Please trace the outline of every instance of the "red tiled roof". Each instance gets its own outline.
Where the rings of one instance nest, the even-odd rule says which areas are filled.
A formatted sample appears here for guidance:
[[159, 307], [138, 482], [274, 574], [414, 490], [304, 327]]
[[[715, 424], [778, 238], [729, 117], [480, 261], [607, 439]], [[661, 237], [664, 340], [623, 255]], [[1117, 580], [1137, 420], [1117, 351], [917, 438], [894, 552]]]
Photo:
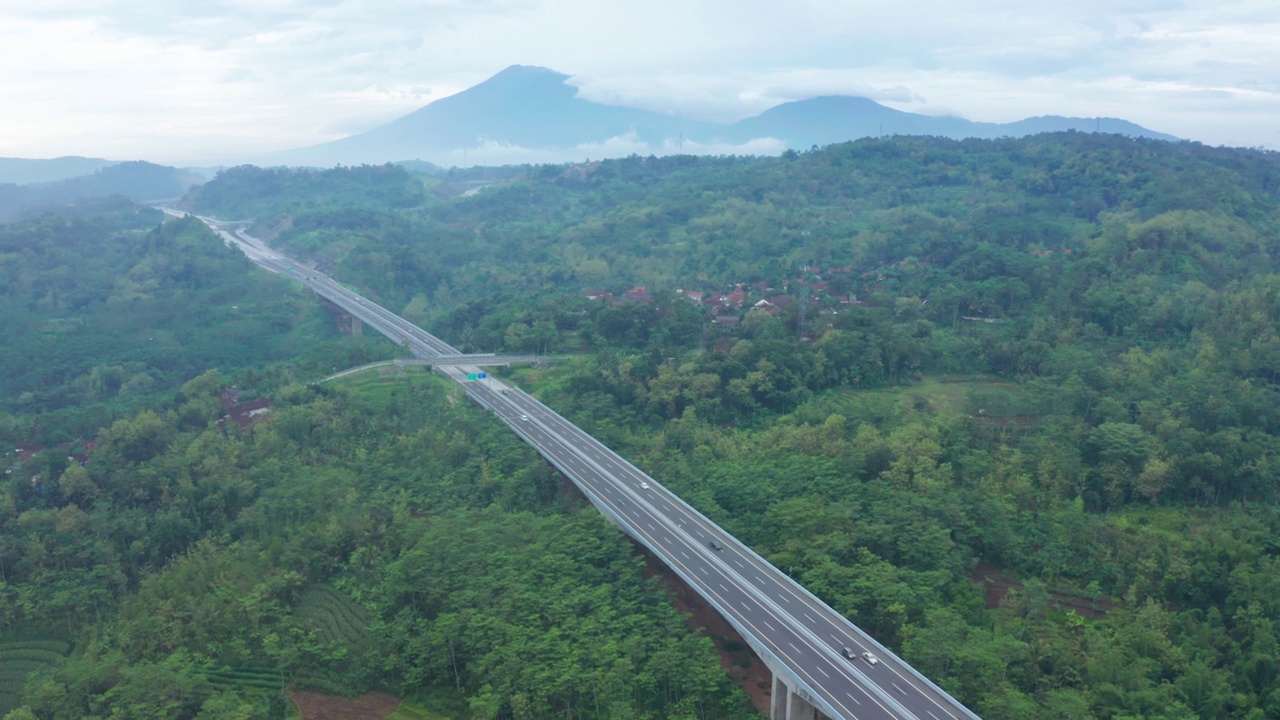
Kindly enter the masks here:
[[645, 304], [652, 302], [652, 297], [643, 286], [638, 286], [625, 294], [624, 298], [629, 301]]

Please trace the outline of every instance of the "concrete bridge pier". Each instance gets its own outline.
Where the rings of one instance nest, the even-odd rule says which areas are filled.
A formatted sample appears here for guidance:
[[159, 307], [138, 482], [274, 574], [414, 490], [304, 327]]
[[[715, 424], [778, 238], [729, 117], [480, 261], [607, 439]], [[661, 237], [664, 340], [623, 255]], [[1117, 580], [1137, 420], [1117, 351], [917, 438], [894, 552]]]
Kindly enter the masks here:
[[809, 702], [803, 692], [797, 692], [792, 689], [781, 676], [775, 673], [773, 679], [771, 702], [770, 720], [830, 720], [822, 711]]

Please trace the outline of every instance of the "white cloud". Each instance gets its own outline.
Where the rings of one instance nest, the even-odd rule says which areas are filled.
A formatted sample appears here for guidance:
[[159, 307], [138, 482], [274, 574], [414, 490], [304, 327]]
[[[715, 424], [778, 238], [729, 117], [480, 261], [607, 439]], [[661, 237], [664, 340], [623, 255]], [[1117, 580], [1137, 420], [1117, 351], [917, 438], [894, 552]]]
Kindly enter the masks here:
[[719, 122], [732, 122], [758, 113], [780, 103], [826, 95], [857, 95], [883, 102], [915, 102], [921, 99], [904, 86], [877, 87], [861, 80], [863, 73], [857, 70], [823, 69], [803, 69], [768, 72], [738, 73], [724, 75], [666, 74], [655, 76], [611, 76], [575, 75], [569, 82], [579, 88], [579, 96], [590, 101], [640, 108], [656, 112]]
[[582, 144], [573, 148], [529, 148], [491, 141], [467, 150], [458, 149], [440, 157], [433, 157], [432, 161], [444, 166], [467, 167], [481, 165], [528, 164], [582, 162], [604, 158], [629, 156], [633, 154], [643, 156], [656, 155], [661, 156], [679, 154], [712, 156], [719, 155], [779, 155], [787, 149], [785, 142], [772, 138], [759, 138], [740, 144], [707, 144], [669, 139], [656, 151], [633, 134], [610, 138], [602, 142]]
[[248, 155], [322, 142], [381, 123], [482, 80], [508, 64], [537, 64], [573, 74], [583, 97], [707, 119], [734, 120], [782, 102], [820, 94], [859, 94], [911, 111], [1001, 122], [1041, 114], [1121, 116], [1149, 127], [1205, 142], [1280, 147], [1280, 133], [1272, 122], [1280, 106], [1280, 11], [1272, 1], [1080, 0], [1043, 4], [1012, 0], [795, 0], [783, 4], [772, 0], [449, 0], [350, 3], [333, 0], [45, 0], [0, 2], [0, 155], [41, 156], [76, 154], [189, 162]]

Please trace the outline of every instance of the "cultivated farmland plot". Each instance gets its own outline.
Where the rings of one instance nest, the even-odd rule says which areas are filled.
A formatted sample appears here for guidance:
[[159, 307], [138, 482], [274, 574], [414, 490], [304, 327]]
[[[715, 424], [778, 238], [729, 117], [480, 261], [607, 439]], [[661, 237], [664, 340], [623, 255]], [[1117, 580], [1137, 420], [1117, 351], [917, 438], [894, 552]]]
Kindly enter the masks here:
[[331, 642], [350, 647], [362, 644], [367, 638], [370, 619], [365, 611], [342, 593], [328, 586], [316, 586], [307, 590], [300, 598], [295, 616], [302, 627], [314, 630], [318, 639], [324, 642]]
[[31, 673], [65, 658], [72, 648], [71, 642], [53, 635], [42, 637], [34, 632], [20, 636], [0, 636], [0, 718], [19, 706], [22, 690]]
[[345, 683], [350, 671], [346, 664], [366, 650], [369, 642], [369, 627], [372, 620], [367, 611], [342, 592], [329, 586], [316, 585], [303, 592], [294, 611], [294, 616], [299, 627], [313, 634], [314, 639], [321, 643], [344, 649], [347, 663], [339, 661], [326, 669], [300, 673], [292, 678], [295, 687], [324, 689], [331, 692], [346, 692]]

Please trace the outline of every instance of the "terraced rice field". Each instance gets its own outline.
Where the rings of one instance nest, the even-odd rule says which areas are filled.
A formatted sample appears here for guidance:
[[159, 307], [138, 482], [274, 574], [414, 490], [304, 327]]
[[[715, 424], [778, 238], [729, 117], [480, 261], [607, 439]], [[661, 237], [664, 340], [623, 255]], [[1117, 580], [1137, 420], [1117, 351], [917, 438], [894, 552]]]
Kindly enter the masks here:
[[364, 609], [357, 605], [347, 596], [328, 586], [314, 586], [306, 591], [300, 598], [295, 615], [300, 626], [315, 631], [317, 638], [324, 642], [331, 642], [350, 647], [358, 646], [367, 640], [370, 618]]
[[249, 688], [277, 691], [281, 691], [284, 684], [282, 673], [270, 668], [249, 667], [233, 668], [224, 666], [220, 668], [206, 668], [203, 673], [206, 679], [215, 686], [240, 689], [241, 690]]
[[8, 637], [0, 636], [0, 718], [19, 706], [22, 689], [31, 673], [65, 658], [72, 648], [71, 642], [59, 637], [42, 637], [35, 634], [19, 637]]

